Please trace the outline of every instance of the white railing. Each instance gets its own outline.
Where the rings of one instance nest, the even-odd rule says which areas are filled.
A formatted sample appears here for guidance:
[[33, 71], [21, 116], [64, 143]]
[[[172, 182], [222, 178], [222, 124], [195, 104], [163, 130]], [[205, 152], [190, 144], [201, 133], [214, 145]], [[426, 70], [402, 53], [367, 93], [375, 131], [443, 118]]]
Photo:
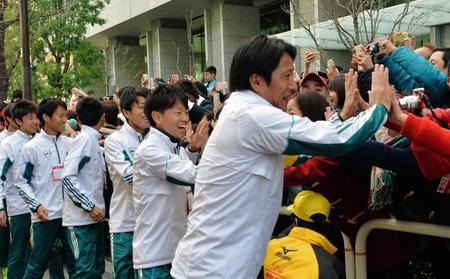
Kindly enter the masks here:
[[[403, 232], [418, 234], [423, 235], [450, 238], [450, 226], [437, 225], [425, 223], [406, 221], [402, 221], [394, 219], [374, 219], [367, 222], [361, 226], [357, 234], [355, 246], [355, 261], [356, 279], [367, 279], [366, 246], [367, 237], [373, 229], [379, 229]], [[346, 269], [348, 266], [346, 263]]]
[[348, 236], [341, 232], [342, 236], [343, 236], [344, 246], [345, 258], [345, 262], [346, 278], [349, 279], [355, 279], [355, 256], [353, 248], [351, 244], [350, 238]]

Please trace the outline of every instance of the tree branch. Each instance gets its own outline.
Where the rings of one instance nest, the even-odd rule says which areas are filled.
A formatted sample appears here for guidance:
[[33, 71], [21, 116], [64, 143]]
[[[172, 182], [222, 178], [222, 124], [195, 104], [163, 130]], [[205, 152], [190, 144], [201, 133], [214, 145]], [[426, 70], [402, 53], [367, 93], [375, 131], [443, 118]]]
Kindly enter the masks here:
[[[76, 5], [76, 2], [74, 2], [69, 5], [65, 7], [48, 12], [44, 13], [32, 12], [30, 12], [30, 18], [34, 19], [30, 21], [30, 25], [36, 22], [42, 18], [50, 17], [61, 13], [71, 9], [72, 8]], [[16, 18], [13, 19], [0, 21], [0, 27], [1, 29], [4, 25], [4, 28], [10, 27], [9, 26], [20, 20], [19, 14], [17, 14]]]
[[[406, 0], [404, 6], [403, 11], [399, 14], [395, 20], [391, 30], [391, 33], [396, 31], [399, 32], [401, 27], [402, 22], [404, 19], [409, 13], [409, 9], [411, 0]], [[413, 9], [411, 12], [412, 12], [415, 10]]]
[[7, 70], [9, 76], [11, 76], [12, 75], [14, 70], [17, 66], [19, 63], [21, 56], [21, 49], [18, 49], [15, 56], [14, 55], [14, 59], [10, 64], [9, 70], [8, 68]]

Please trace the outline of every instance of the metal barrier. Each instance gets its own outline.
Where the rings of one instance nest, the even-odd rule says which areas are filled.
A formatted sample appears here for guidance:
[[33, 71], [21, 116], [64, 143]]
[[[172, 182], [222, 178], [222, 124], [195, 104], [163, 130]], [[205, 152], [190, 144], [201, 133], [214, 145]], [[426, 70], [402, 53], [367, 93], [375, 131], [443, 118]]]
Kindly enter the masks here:
[[379, 229], [388, 230], [426, 235], [446, 238], [450, 238], [450, 226], [437, 225], [425, 223], [406, 221], [401, 221], [394, 219], [373, 219], [362, 225], [358, 232], [355, 245], [355, 261], [356, 279], [367, 279], [366, 246], [367, 237], [373, 229]]
[[348, 236], [341, 232], [343, 239], [344, 243], [345, 261], [346, 278], [349, 279], [355, 279], [355, 256], [353, 248], [351, 244], [350, 238]]
[[288, 210], [287, 211], [287, 206], [281, 206], [279, 212], [280, 215], [289, 216], [291, 216], [292, 213]]

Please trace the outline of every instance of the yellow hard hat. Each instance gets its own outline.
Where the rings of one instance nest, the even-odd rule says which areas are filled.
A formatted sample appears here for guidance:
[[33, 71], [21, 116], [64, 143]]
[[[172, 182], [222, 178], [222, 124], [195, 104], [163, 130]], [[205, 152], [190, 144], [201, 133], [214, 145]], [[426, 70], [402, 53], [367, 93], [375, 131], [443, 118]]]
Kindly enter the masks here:
[[287, 209], [294, 214], [299, 218], [305, 221], [314, 222], [310, 217], [314, 215], [319, 213], [324, 215], [328, 220], [330, 209], [330, 204], [328, 200], [322, 195], [318, 193], [312, 191], [304, 190], [299, 193], [295, 198], [294, 203], [290, 205]]
[[284, 161], [284, 167], [289, 167], [291, 166], [298, 160], [299, 156], [297, 155], [283, 155]]

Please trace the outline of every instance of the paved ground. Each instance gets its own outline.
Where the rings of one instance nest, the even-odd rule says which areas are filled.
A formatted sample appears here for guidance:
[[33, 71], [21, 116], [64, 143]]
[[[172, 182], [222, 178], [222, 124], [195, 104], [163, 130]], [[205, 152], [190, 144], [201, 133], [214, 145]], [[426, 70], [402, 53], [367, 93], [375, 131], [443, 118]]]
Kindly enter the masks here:
[[[112, 266], [110, 261], [105, 261], [105, 272], [103, 276], [104, 279], [108, 279], [112, 278]], [[43, 278], [44, 279], [49, 279], [49, 278], [48, 269]], [[65, 272], [65, 277], [68, 278], [69, 278], [67, 272]]]

